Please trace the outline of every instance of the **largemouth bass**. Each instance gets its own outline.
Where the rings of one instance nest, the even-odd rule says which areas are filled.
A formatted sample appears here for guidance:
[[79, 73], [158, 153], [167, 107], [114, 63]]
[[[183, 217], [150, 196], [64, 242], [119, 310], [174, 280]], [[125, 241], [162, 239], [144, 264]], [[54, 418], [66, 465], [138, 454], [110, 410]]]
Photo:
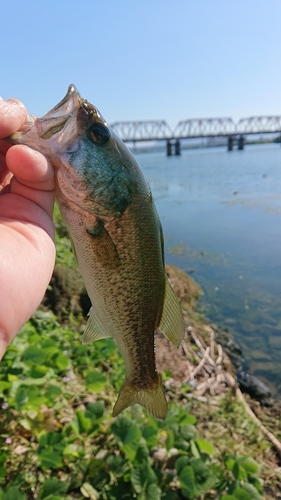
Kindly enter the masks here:
[[156, 372], [155, 357], [155, 331], [159, 328], [173, 344], [179, 345], [184, 333], [182, 311], [165, 274], [162, 229], [149, 187], [136, 160], [123, 143], [110, 128], [97, 109], [82, 97], [72, 84], [63, 100], [44, 116], [24, 125], [21, 131], [12, 135], [9, 139], [13, 144], [25, 144], [42, 153], [49, 158], [55, 169], [56, 189], [56, 199], [69, 233], [76, 259], [92, 303], [87, 324], [83, 336], [83, 342], [87, 343], [107, 337], [114, 338], [122, 354], [126, 370], [126, 377], [113, 410], [113, 417], [134, 403], [139, 403], [158, 419], [165, 419], [167, 406], [160, 375]]

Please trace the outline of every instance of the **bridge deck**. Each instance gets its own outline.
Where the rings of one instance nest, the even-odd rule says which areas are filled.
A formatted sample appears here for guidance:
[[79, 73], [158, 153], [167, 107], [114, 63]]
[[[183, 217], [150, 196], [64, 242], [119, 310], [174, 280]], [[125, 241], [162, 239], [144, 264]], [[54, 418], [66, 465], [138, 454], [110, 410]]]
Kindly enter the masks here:
[[188, 139], [214, 137], [226, 137], [231, 136], [256, 134], [281, 133], [281, 116], [255, 116], [257, 117], [242, 118], [235, 124], [231, 118], [214, 118], [190, 119], [179, 122], [173, 132], [165, 120], [130, 121], [113, 123], [111, 127], [124, 142], [137, 142], [178, 139]]

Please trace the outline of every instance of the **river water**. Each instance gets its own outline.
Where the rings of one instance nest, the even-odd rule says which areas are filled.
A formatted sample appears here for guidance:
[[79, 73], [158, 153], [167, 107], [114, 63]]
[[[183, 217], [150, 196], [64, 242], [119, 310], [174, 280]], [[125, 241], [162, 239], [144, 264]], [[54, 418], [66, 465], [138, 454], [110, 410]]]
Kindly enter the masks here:
[[250, 372], [266, 382], [276, 396], [281, 397], [281, 149], [279, 144], [246, 145], [244, 150], [228, 152], [222, 147], [183, 150], [180, 157], [166, 157], [164, 152], [135, 154], [151, 187], [164, 230], [166, 262], [176, 265], [192, 275], [205, 292], [197, 308], [209, 318], [223, 328], [227, 328], [241, 348]]

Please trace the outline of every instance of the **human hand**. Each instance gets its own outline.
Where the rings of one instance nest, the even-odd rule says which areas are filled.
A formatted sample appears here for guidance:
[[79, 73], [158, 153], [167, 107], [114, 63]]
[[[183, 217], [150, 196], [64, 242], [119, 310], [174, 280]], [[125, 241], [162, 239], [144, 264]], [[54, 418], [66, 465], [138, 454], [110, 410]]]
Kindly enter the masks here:
[[3, 139], [19, 129], [27, 118], [26, 110], [23, 104], [16, 100], [5, 101], [1, 99], [0, 104], [0, 360], [8, 345], [22, 326], [30, 317], [40, 303], [50, 280], [54, 265], [55, 257], [54, 230], [52, 219], [52, 215], [54, 200], [54, 178], [53, 169], [50, 163], [42, 154], [22, 145], [11, 146]]

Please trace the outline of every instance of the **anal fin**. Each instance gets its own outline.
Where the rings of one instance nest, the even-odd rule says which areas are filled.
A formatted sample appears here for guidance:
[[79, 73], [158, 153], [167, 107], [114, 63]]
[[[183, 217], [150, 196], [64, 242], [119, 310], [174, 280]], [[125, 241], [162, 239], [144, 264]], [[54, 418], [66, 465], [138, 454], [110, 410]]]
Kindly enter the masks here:
[[89, 318], [86, 325], [85, 330], [83, 334], [82, 340], [83, 344], [85, 344], [93, 342], [102, 339], [110, 337], [110, 336], [104, 328], [94, 311], [92, 306], [89, 312]]
[[156, 383], [146, 388], [139, 388], [126, 380], [124, 382], [122, 386], [117, 400], [113, 409], [113, 416], [117, 416], [123, 410], [133, 404], [137, 403], [141, 405], [155, 418], [159, 420], [164, 420], [166, 417], [168, 408], [163, 389], [161, 376], [157, 374], [157, 378]]
[[161, 319], [158, 328], [174, 345], [178, 346], [183, 338], [184, 334], [184, 324], [182, 312], [181, 307], [173, 289], [166, 276], [165, 287], [165, 296], [163, 310]]

